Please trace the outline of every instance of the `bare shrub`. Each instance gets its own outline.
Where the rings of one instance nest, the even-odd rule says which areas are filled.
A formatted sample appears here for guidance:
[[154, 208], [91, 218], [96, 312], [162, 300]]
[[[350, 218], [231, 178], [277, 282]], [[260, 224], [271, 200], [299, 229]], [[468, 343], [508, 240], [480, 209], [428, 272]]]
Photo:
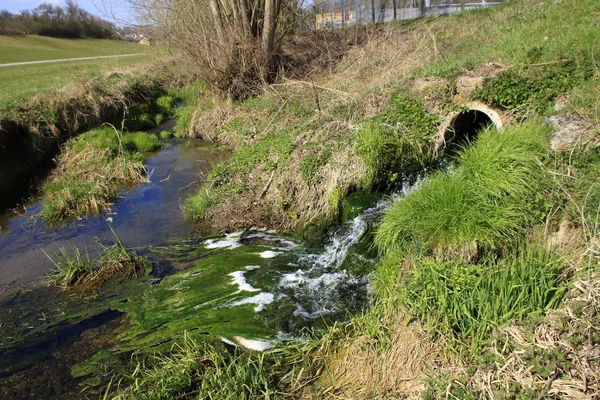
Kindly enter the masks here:
[[194, 62], [205, 81], [211, 84], [222, 93], [229, 95], [235, 99], [241, 99], [255, 94], [266, 83], [272, 82], [278, 74], [278, 54], [283, 37], [292, 32], [296, 20], [295, 16], [300, 7], [297, 0], [149, 0], [127, 0], [138, 14], [138, 19], [161, 28], [165, 37]]

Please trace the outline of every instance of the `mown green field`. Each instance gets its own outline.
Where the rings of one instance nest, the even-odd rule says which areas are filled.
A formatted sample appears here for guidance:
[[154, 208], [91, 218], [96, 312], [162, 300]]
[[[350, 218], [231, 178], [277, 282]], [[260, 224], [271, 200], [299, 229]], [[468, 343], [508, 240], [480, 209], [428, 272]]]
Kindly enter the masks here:
[[0, 64], [7, 63], [74, 58], [83, 57], [104, 56], [141, 53], [154, 51], [151, 47], [125, 41], [93, 39], [62, 39], [31, 35], [25, 36], [0, 36]]
[[61, 88], [79, 78], [97, 78], [115, 72], [120, 72], [140, 67], [151, 60], [151, 53], [136, 56], [117, 58], [76, 61], [6, 67], [0, 68], [0, 108], [7, 108], [21, 104], [37, 94], [50, 92]]

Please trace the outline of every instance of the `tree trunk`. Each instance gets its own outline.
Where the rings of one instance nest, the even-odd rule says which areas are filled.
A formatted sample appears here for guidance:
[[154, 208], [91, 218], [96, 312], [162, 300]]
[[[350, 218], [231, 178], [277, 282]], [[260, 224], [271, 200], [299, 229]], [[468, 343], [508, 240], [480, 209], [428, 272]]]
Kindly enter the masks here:
[[243, 28], [245, 32], [247, 32], [250, 37], [251, 33], [251, 26], [247, 3], [246, 0], [239, 0], [239, 13], [241, 17], [242, 23]]
[[265, 59], [267, 70], [266, 72], [269, 73], [272, 67], [272, 61], [274, 46], [274, 41], [276, 29], [276, 0], [265, 0], [264, 5], [264, 17], [262, 37], [262, 48]]
[[225, 42], [224, 40], [223, 29], [222, 21], [220, 11], [216, 0], [210, 0], [209, 2], [214, 24], [218, 42], [220, 46], [223, 46]]

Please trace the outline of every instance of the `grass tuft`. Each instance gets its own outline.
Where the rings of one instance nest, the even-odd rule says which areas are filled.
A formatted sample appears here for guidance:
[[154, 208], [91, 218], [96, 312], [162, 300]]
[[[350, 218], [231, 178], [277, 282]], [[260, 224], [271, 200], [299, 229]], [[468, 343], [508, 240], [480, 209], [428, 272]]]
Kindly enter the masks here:
[[48, 278], [50, 283], [64, 290], [74, 289], [81, 290], [93, 290], [98, 288], [108, 281], [116, 278], [121, 279], [136, 276], [148, 266], [147, 259], [139, 256], [134, 252], [128, 251], [113, 229], [114, 244], [109, 246], [101, 245], [102, 249], [99, 257], [91, 260], [88, 253], [83, 254], [76, 248], [70, 253], [61, 247], [60, 254], [54, 259], [48, 256], [54, 265], [54, 269]]
[[50, 221], [56, 221], [64, 218], [91, 215], [107, 208], [117, 195], [117, 188], [123, 185], [132, 184], [144, 181], [146, 173], [142, 156], [138, 151], [153, 151], [163, 146], [156, 136], [140, 132], [122, 134], [111, 128], [100, 128], [85, 133], [68, 143], [58, 160], [58, 164], [51, 177], [42, 187], [45, 201], [40, 216]]
[[408, 173], [427, 164], [431, 159], [427, 147], [435, 133], [439, 122], [436, 116], [427, 112], [422, 103], [395, 94], [384, 112], [368, 120], [363, 128], [356, 135], [356, 151], [367, 167], [366, 189], [371, 189], [381, 185], [397, 183], [401, 181], [401, 173]]
[[399, 201], [386, 212], [376, 235], [376, 242], [382, 251], [400, 251], [454, 247], [472, 244], [496, 250], [514, 244], [523, 237], [524, 229], [536, 215], [531, 213], [535, 206], [532, 201], [543, 187], [543, 173], [538, 161], [544, 158], [548, 131], [544, 126], [536, 123], [528, 123], [509, 128], [502, 133], [490, 128], [482, 133], [473, 145], [464, 149], [458, 157], [458, 170], [438, 173], [426, 180], [418, 189]]
[[478, 266], [460, 262], [437, 262], [430, 259], [423, 259], [411, 273], [407, 283], [401, 290], [403, 302], [408, 307], [409, 312], [425, 324], [428, 331], [445, 338], [448, 345], [458, 352], [465, 343], [474, 357], [482, 342], [493, 330], [512, 321], [521, 321], [531, 315], [543, 316], [546, 311], [559, 306], [566, 292], [566, 285], [561, 280], [561, 275], [567, 264], [556, 254], [552, 253], [542, 244], [531, 243], [520, 248], [516, 254], [496, 262], [488, 259]]

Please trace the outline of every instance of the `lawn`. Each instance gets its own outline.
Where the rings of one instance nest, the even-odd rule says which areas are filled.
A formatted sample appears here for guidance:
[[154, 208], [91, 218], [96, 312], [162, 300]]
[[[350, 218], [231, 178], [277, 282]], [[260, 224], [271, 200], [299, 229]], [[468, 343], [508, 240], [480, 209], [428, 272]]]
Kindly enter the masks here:
[[54, 63], [8, 67], [0, 68], [0, 109], [4, 109], [21, 104], [36, 94], [50, 92], [61, 88], [80, 77], [92, 78], [105, 76], [113, 72], [120, 72], [137, 68], [151, 61], [152, 54], [128, 57]]
[[72, 58], [142, 53], [152, 51], [151, 47], [125, 41], [93, 39], [61, 39], [39, 36], [30, 35], [24, 36], [6, 36], [2, 35], [0, 38], [0, 64], [5, 63]]

